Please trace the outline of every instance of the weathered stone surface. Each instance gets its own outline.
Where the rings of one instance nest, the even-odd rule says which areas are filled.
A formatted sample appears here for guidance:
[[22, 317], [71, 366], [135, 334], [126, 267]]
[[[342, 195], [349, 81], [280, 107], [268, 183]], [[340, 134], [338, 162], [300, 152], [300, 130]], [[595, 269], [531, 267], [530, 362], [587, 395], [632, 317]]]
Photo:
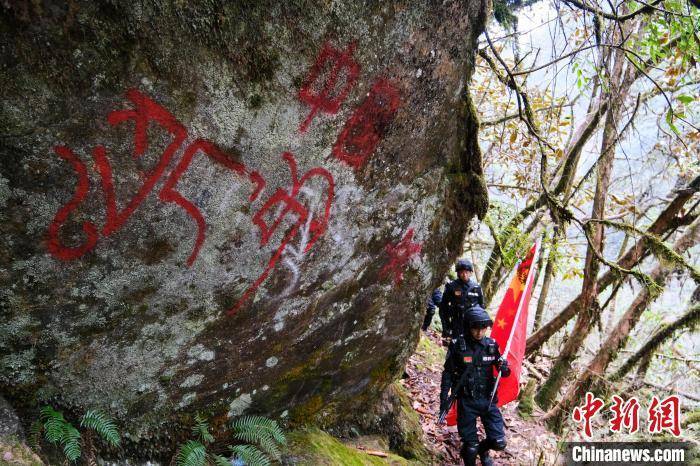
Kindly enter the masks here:
[[402, 2], [180, 2], [128, 1], [12, 2], [2, 5], [2, 109], [0, 115], [0, 229], [0, 390], [28, 421], [39, 403], [49, 402], [75, 416], [92, 407], [110, 412], [122, 426], [130, 454], [149, 456], [167, 449], [166, 426], [186, 426], [192, 412], [203, 410], [219, 423], [233, 415], [252, 412], [330, 425], [349, 419], [377, 398], [401, 369], [415, 342], [426, 294], [440, 280], [459, 248], [470, 218], [484, 213], [487, 203], [476, 136], [478, 124], [467, 91], [476, 40], [485, 22], [488, 1]]
[[23, 430], [18, 416], [6, 400], [0, 395], [0, 437], [8, 437], [12, 436], [21, 437], [23, 436]]

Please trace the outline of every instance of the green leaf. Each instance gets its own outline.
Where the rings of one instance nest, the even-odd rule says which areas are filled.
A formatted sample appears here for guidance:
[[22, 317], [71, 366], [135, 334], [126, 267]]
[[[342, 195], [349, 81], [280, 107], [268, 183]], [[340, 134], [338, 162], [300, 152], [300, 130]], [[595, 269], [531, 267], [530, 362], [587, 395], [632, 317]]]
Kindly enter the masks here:
[[70, 424], [66, 423], [62, 441], [64, 454], [70, 462], [75, 462], [80, 458], [81, 454], [80, 440], [81, 436], [78, 430]]
[[213, 458], [215, 466], [231, 466], [231, 461], [227, 458], [223, 456], [214, 454], [210, 456]]
[[83, 416], [81, 420], [81, 426], [91, 429], [98, 433], [102, 439], [112, 446], [115, 447], [119, 446], [121, 440], [120, 435], [116, 426], [112, 419], [109, 416], [102, 412], [94, 410], [88, 410]]
[[232, 421], [232, 431], [234, 438], [252, 445], [257, 445], [268, 455], [277, 461], [281, 456], [278, 444], [286, 444], [285, 436], [276, 421], [259, 416], [245, 416]]
[[666, 114], [666, 122], [671, 130], [677, 135], [681, 135], [678, 129], [673, 122], [673, 116], [674, 118], [673, 112], [671, 108], [670, 107]]
[[39, 448], [39, 444], [41, 439], [41, 431], [44, 429], [42, 424], [38, 419], [31, 424], [28, 439], [30, 448], [31, 447], [35, 450]]
[[211, 443], [215, 440], [213, 436], [209, 431], [209, 426], [207, 420], [198, 413], [195, 416], [195, 424], [192, 429], [193, 434], [195, 434], [202, 442], [207, 443]]
[[692, 96], [684, 95], [680, 95], [676, 97], [679, 101], [685, 104], [689, 104], [693, 102], [695, 100]]
[[243, 460], [247, 466], [268, 466], [271, 464], [269, 460], [265, 455], [265, 454], [255, 447], [251, 445], [237, 445], [230, 448], [236, 458]]
[[40, 411], [40, 419], [44, 421], [43, 427], [45, 432], [45, 437], [50, 443], [62, 445], [64, 454], [69, 461], [74, 462], [81, 456], [80, 442], [81, 436], [79, 431], [70, 423], [66, 421], [62, 413], [57, 411], [50, 406], [44, 406]]
[[67, 423], [62, 413], [57, 411], [50, 406], [43, 406], [40, 411], [40, 418], [43, 422], [43, 427], [47, 441], [54, 444], [61, 442], [64, 432], [64, 427]]
[[191, 440], [181, 446], [177, 456], [177, 466], [204, 466], [206, 457], [206, 449], [204, 445], [199, 442]]

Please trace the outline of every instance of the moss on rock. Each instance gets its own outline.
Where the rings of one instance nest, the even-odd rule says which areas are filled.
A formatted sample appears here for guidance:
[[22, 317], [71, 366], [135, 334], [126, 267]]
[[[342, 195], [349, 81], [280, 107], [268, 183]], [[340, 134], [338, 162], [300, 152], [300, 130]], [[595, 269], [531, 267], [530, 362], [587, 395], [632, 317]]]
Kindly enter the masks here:
[[418, 414], [413, 408], [409, 398], [403, 387], [396, 382], [392, 386], [398, 400], [400, 409], [396, 417], [396, 424], [397, 428], [390, 436], [391, 445], [393, 450], [402, 455], [410, 459], [415, 459], [425, 464], [433, 454], [426, 448], [423, 436], [423, 432]]
[[0, 466], [40, 466], [44, 465], [40, 458], [24, 443], [15, 437], [0, 437]]
[[446, 354], [445, 348], [434, 343], [422, 333], [415, 352], [419, 360], [416, 365], [417, 368], [422, 370], [431, 367], [442, 366], [445, 360]]
[[518, 412], [520, 416], [524, 419], [531, 419], [533, 411], [534, 405], [534, 398], [536, 387], [536, 383], [534, 379], [530, 379], [527, 384], [524, 390], [522, 390], [519, 396]]
[[371, 455], [345, 443], [318, 429], [305, 429], [292, 432], [287, 435], [288, 445], [283, 464], [336, 466], [340, 464], [346, 466], [393, 465], [404, 465], [417, 464], [390, 452], [386, 458]]

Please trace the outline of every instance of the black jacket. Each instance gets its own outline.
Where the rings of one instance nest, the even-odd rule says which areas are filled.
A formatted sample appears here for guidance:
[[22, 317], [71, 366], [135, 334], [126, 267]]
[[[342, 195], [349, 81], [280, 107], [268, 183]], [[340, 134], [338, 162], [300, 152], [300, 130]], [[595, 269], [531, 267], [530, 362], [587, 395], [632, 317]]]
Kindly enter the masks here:
[[[457, 396], [475, 400], [484, 399], [489, 399], [495, 382], [493, 367], [500, 368], [500, 360], [501, 354], [496, 341], [488, 336], [476, 341], [469, 335], [462, 339], [452, 342], [449, 348], [441, 380], [441, 406], [444, 407], [451, 391], [454, 391], [463, 373], [467, 371], [464, 384]], [[510, 375], [510, 368], [505, 366], [501, 376], [506, 377]], [[463, 340], [464, 346], [460, 345]], [[494, 402], [498, 399], [494, 397]]]
[[461, 332], [463, 325], [463, 318], [466, 311], [477, 304], [484, 308], [484, 303], [483, 294], [481, 288], [472, 277], [466, 283], [458, 278], [445, 285], [445, 288], [439, 308], [439, 313], [442, 325], [442, 336], [457, 338]]

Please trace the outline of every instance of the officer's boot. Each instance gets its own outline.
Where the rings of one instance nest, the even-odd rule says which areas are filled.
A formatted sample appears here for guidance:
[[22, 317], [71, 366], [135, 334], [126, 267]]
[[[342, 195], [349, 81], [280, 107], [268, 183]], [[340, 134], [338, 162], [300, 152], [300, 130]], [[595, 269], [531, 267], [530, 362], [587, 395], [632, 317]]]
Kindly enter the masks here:
[[482, 466], [493, 466], [494, 464], [493, 460], [489, 454], [489, 450], [491, 447], [491, 443], [489, 439], [484, 439], [479, 443], [478, 448], [478, 455], [481, 461]]
[[479, 450], [479, 443], [465, 443], [462, 447], [460, 454], [464, 462], [464, 466], [476, 466], [476, 460]]

